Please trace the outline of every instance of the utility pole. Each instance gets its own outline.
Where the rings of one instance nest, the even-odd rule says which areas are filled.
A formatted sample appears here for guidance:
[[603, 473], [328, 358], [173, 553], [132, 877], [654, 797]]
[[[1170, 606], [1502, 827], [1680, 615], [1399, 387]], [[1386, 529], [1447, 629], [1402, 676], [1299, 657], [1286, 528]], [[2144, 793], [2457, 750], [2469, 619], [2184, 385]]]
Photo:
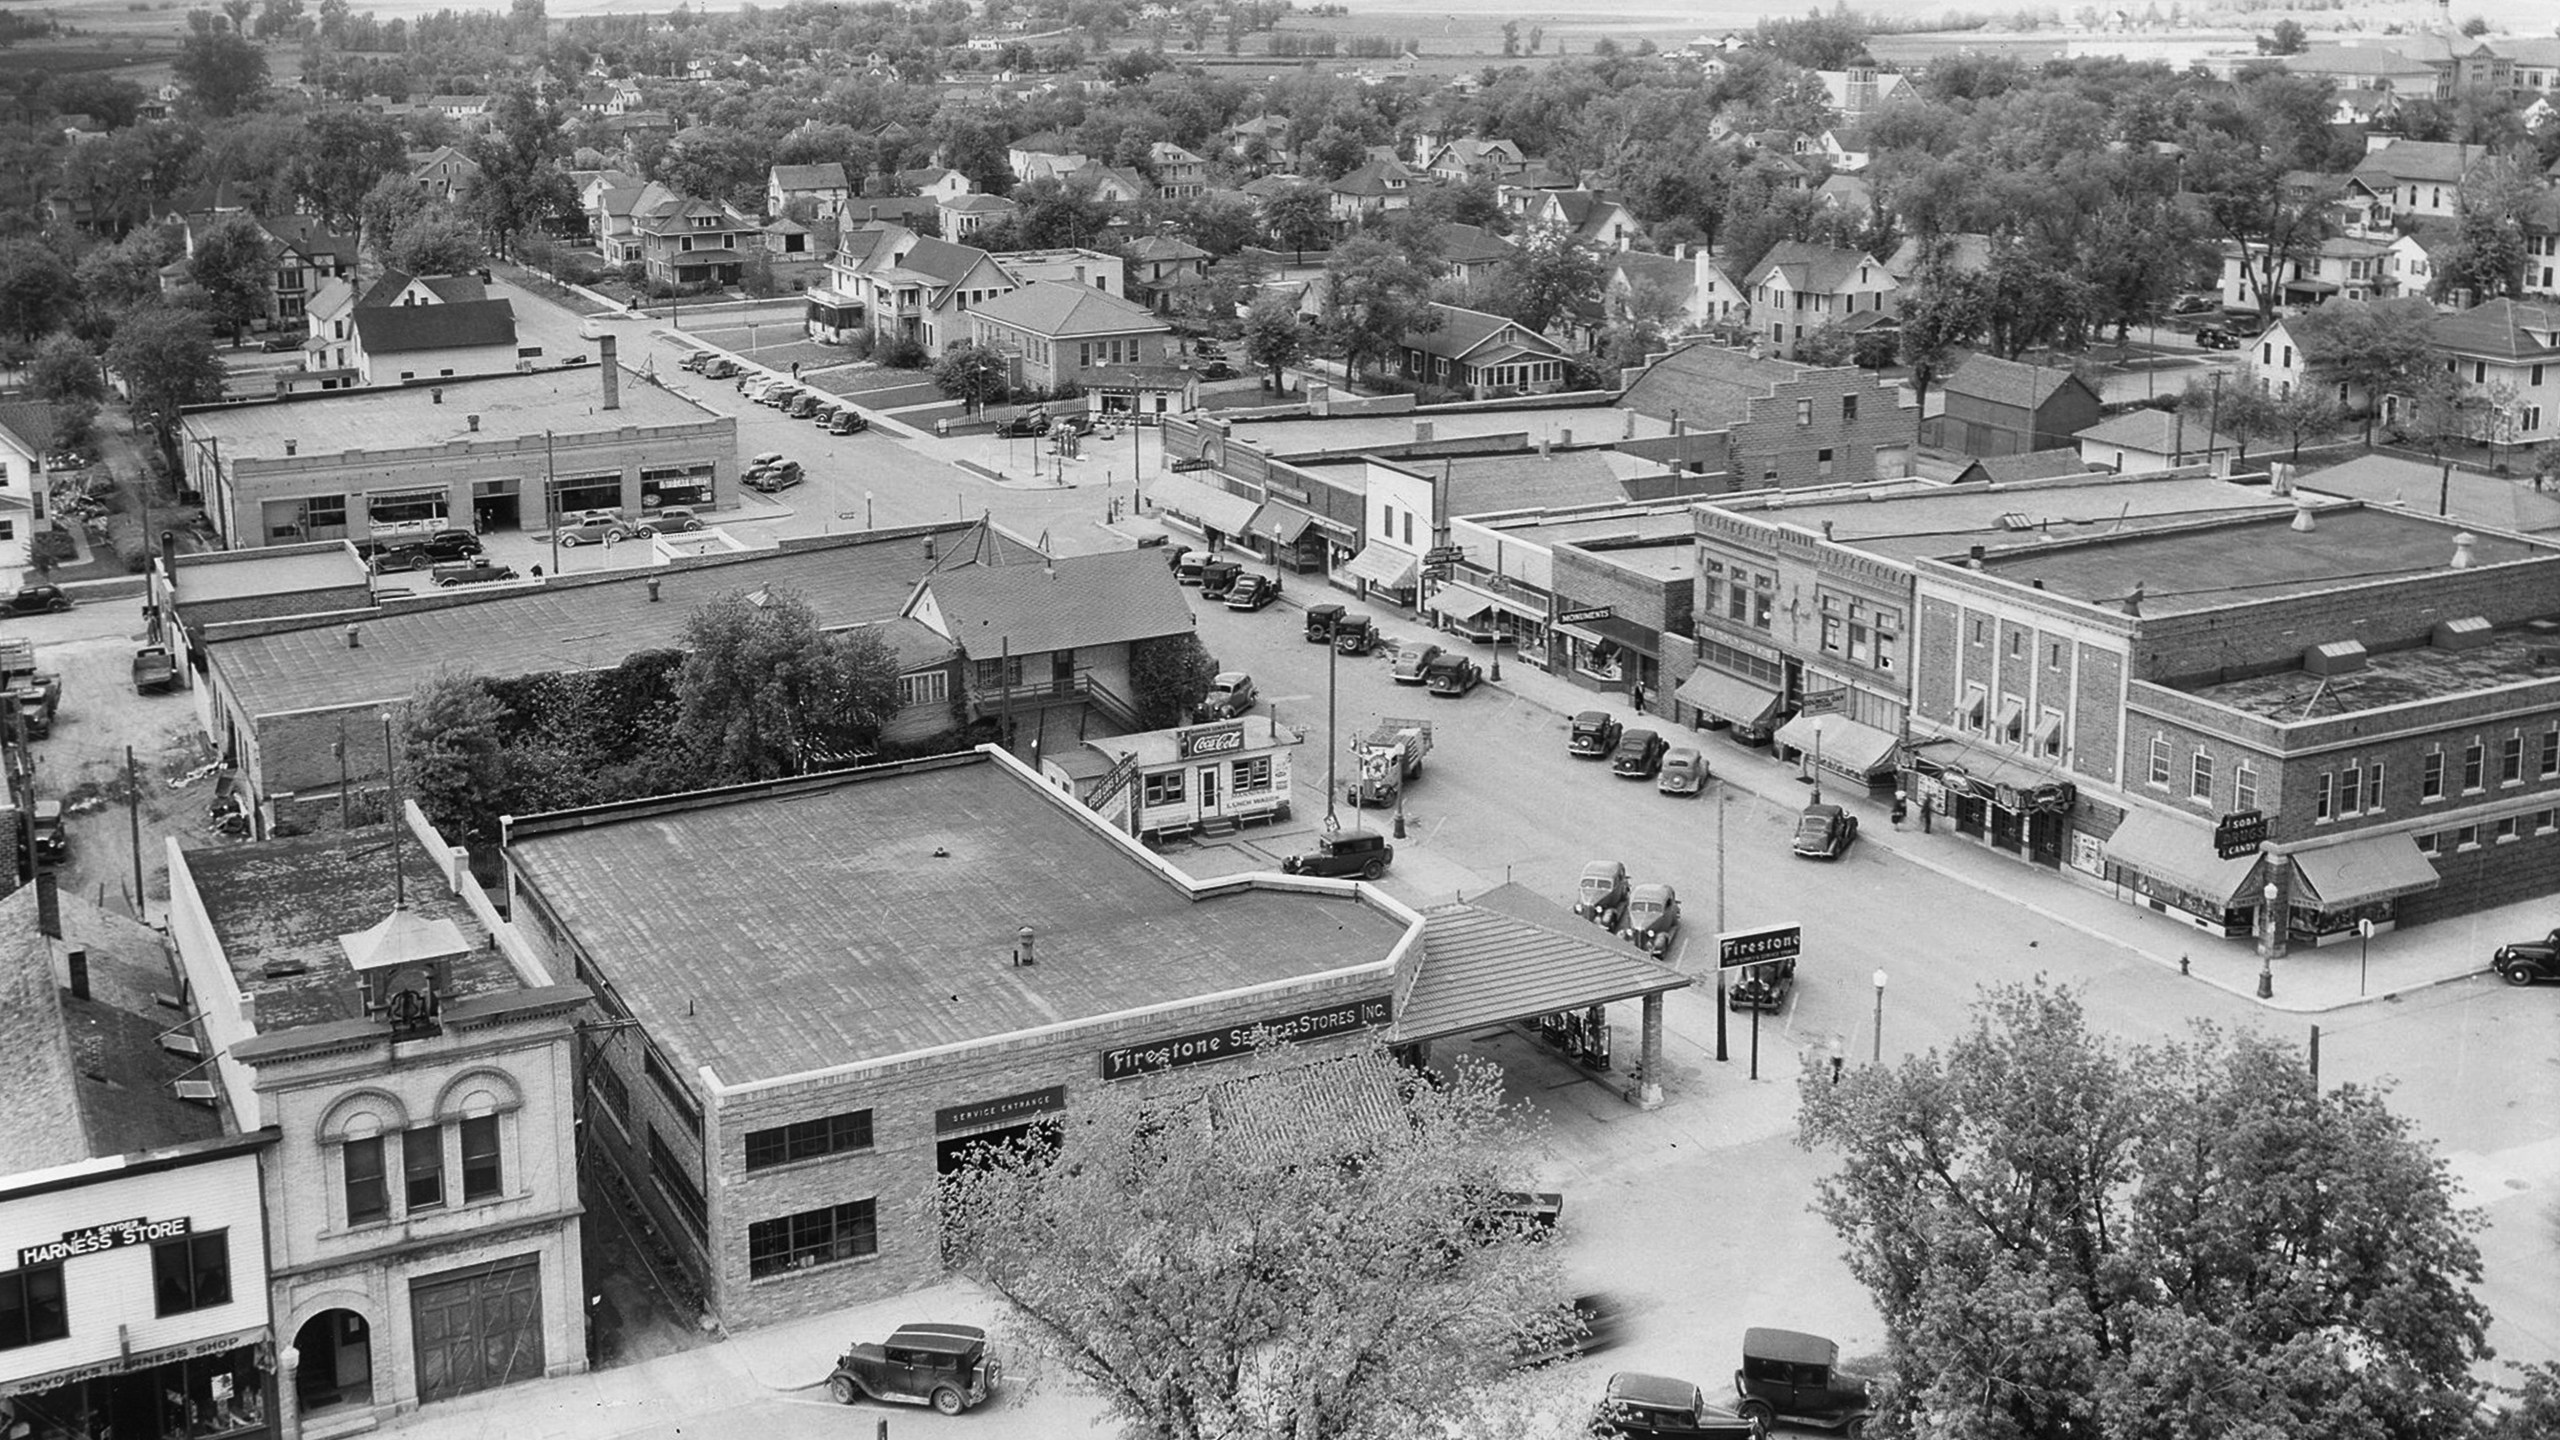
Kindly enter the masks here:
[[1336, 760], [1339, 748], [1337, 721], [1338, 647], [1328, 638], [1327, 734], [1325, 830], [1328, 835], [1338, 833], [1339, 823], [1335, 808], [1337, 793]]
[[545, 505], [550, 525], [551, 573], [557, 575], [560, 571], [559, 527], [561, 519], [558, 504], [558, 495], [554, 461], [554, 433], [546, 429], [545, 440], [546, 464], [544, 486]]
[[129, 745], [126, 749], [129, 829], [134, 871], [134, 912], [137, 920], [142, 918], [146, 907], [143, 856], [139, 818], [139, 802], [140, 782], [137, 763], [133, 747]]
[[[1716, 843], [1715, 930], [1719, 935], [1724, 931], [1726, 920], [1725, 818], [1729, 791], [1719, 788], [1716, 815]], [[1716, 958], [1716, 1058], [1718, 1062], [1728, 1062], [1727, 997], [1725, 972], [1720, 952]]]

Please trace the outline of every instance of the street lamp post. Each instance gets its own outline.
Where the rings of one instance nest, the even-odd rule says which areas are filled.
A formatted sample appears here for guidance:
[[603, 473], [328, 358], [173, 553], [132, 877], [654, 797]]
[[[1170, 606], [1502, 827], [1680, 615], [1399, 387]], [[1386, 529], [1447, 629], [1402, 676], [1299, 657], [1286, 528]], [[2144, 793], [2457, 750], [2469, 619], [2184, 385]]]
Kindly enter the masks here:
[[873, 491], [865, 490], [865, 526], [866, 530], [872, 529], [874, 522], [873, 517], [874, 495]]
[[2282, 893], [2272, 881], [2264, 886], [2262, 892], [2262, 908], [2266, 929], [2265, 943], [2261, 946], [2262, 966], [2257, 985], [2257, 999], [2271, 999], [2273, 995], [2272, 964], [2274, 949], [2284, 918], [2277, 908]]
[[2357, 921], [2357, 931], [2360, 941], [2359, 984], [2359, 999], [2367, 995], [2367, 979], [2369, 963], [2370, 943], [2377, 929], [2375, 923], [2369, 918]]
[[1872, 977], [1875, 996], [1875, 1025], [1872, 1056], [1874, 1063], [1881, 1063], [1881, 1034], [1885, 991], [1887, 983], [1887, 971], [1878, 967]]

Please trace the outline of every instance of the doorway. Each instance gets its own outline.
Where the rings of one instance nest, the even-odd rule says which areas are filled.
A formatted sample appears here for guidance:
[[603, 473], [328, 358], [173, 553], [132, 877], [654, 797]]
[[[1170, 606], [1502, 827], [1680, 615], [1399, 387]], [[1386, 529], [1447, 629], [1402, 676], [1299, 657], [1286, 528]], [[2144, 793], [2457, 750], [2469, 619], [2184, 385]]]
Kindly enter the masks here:
[[1196, 772], [1198, 783], [1198, 817], [1204, 820], [1215, 817], [1220, 813], [1219, 778], [1219, 767], [1215, 766], [1199, 767]]
[[361, 1315], [344, 1309], [329, 1309], [308, 1320], [297, 1333], [294, 1346], [299, 1362], [294, 1378], [298, 1408], [306, 1416], [335, 1406], [370, 1406], [373, 1396], [369, 1325]]

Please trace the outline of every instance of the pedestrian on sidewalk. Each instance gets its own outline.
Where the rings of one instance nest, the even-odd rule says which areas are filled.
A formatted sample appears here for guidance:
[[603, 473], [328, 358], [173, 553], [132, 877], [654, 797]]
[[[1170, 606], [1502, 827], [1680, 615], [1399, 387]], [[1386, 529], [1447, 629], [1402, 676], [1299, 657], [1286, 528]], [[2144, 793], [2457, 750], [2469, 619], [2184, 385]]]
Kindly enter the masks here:
[[1644, 686], [1639, 680], [1631, 685], [1630, 698], [1632, 706], [1640, 715], [1645, 712], [1646, 698]]

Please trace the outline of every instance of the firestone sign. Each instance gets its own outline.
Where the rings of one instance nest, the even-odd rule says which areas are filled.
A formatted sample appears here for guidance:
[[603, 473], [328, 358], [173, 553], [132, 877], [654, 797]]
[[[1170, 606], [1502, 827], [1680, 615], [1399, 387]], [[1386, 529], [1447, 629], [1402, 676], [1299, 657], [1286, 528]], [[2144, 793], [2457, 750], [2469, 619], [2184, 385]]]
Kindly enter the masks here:
[[17, 1264], [20, 1269], [57, 1263], [64, 1260], [115, 1249], [184, 1237], [191, 1233], [191, 1219], [183, 1217], [155, 1221], [140, 1218], [102, 1223], [66, 1233], [57, 1241], [21, 1248]]
[[1245, 729], [1240, 723], [1182, 730], [1176, 733], [1178, 759], [1187, 760], [1240, 752], [1245, 745]]
[[1390, 1024], [1393, 1017], [1392, 998], [1381, 996], [1356, 1000], [1325, 1008], [1249, 1022], [1106, 1052], [1102, 1057], [1102, 1073], [1105, 1080], [1120, 1080], [1197, 1064], [1244, 1057], [1254, 1052], [1258, 1040], [1270, 1043], [1318, 1040]]

